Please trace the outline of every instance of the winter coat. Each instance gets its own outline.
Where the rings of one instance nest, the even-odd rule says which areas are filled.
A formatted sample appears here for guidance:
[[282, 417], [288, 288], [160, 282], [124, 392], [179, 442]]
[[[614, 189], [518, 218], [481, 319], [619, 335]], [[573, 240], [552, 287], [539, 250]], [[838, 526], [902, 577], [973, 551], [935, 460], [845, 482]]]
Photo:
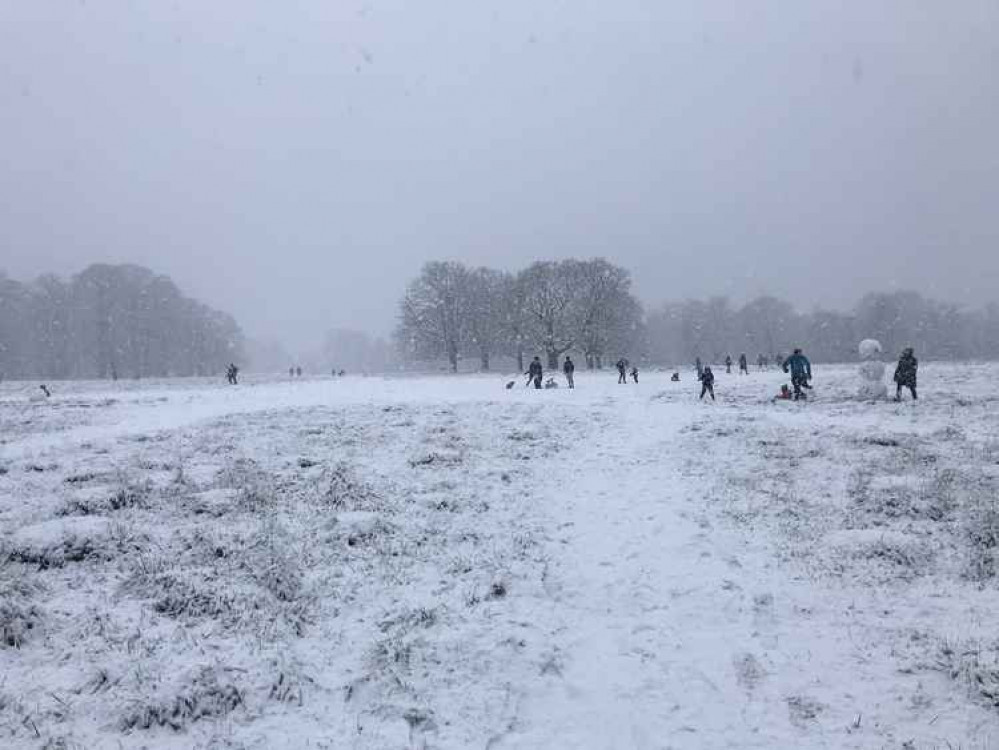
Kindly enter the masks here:
[[809, 359], [802, 354], [793, 354], [784, 361], [782, 368], [784, 372], [790, 371], [793, 378], [804, 378], [811, 379], [812, 375]]
[[627, 364], [623, 358], [616, 363], [616, 367], [619, 372], [623, 374], [625, 372]]
[[916, 386], [918, 361], [912, 353], [904, 353], [900, 358], [894, 374], [894, 382], [901, 386]]
[[709, 387], [713, 385], [714, 381], [714, 377], [713, 373], [710, 369], [706, 369], [702, 372], [701, 379], [702, 384]]
[[563, 371], [566, 375], [570, 374], [574, 372], [575, 367], [574, 363], [570, 360], [566, 360], [563, 366]]
[[535, 360], [530, 363], [528, 373], [532, 378], [540, 378], [543, 373], [543, 368], [541, 363], [539, 360]]

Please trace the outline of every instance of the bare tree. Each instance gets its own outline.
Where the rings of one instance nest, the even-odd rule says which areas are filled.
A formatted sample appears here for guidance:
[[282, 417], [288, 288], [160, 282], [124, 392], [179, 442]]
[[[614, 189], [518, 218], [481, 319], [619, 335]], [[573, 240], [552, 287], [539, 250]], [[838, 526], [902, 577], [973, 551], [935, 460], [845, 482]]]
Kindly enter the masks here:
[[467, 341], [470, 322], [471, 290], [470, 273], [463, 264], [455, 262], [428, 262], [422, 269], [419, 277], [410, 284], [400, 305], [400, 318], [396, 333], [397, 342], [403, 354], [410, 358], [434, 359], [442, 356], [446, 358], [452, 371], [456, 373], [463, 343]]
[[536, 262], [520, 273], [520, 280], [524, 290], [524, 306], [528, 319], [528, 334], [532, 343], [546, 354], [548, 368], [557, 369], [560, 355], [574, 348], [578, 340], [579, 330], [577, 323], [578, 311], [577, 260]]
[[635, 335], [640, 329], [643, 312], [640, 305], [630, 292], [631, 279], [627, 270], [612, 264], [602, 258], [577, 263], [573, 275], [577, 285], [575, 296], [577, 308], [578, 346], [583, 352], [588, 368], [600, 368], [604, 357], [611, 347], [616, 347], [620, 354], [630, 351], [637, 342]]
[[468, 308], [469, 314], [466, 346], [479, 357], [482, 371], [490, 370], [490, 356], [499, 350], [502, 344], [504, 333], [505, 296], [509, 283], [509, 275], [487, 268], [479, 268], [470, 272], [468, 280], [469, 290]]

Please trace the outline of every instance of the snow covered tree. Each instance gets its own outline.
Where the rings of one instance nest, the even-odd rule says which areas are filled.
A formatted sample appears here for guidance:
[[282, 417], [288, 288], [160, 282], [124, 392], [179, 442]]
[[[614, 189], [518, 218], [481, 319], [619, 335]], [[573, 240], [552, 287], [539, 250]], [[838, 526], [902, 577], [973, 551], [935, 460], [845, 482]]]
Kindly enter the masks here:
[[580, 309], [578, 297], [579, 291], [578, 262], [572, 260], [535, 262], [518, 275], [524, 292], [524, 308], [528, 319], [527, 333], [530, 343], [545, 353], [548, 368], [557, 370], [560, 355], [574, 348], [580, 335], [578, 321]]
[[481, 369], [487, 372], [490, 368], [490, 356], [502, 348], [504, 333], [504, 310], [505, 296], [510, 282], [508, 274], [486, 268], [477, 268], [469, 273], [468, 305], [469, 317], [466, 333], [467, 337], [465, 344], [468, 350], [479, 357]]
[[427, 359], [446, 358], [452, 372], [457, 372], [462, 345], [467, 341], [471, 323], [471, 272], [460, 262], [430, 262], [424, 265], [418, 278], [410, 284], [400, 305], [400, 317], [395, 337], [402, 353], [409, 359]]

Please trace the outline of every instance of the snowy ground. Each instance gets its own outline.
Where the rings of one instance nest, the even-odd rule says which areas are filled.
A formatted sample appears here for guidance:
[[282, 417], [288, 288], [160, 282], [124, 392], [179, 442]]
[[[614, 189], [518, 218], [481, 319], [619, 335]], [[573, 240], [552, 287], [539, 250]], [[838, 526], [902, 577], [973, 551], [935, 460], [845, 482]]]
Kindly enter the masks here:
[[27, 384], [0, 384], [0, 747], [37, 748], [967, 748], [999, 747], [999, 643], [996, 630], [999, 457], [999, 367], [928, 365], [921, 370], [921, 402], [859, 404], [854, 367], [816, 367], [816, 396], [807, 404], [769, 403], [785, 376], [776, 372], [718, 376], [718, 403], [699, 403], [691, 374], [678, 384], [650, 372], [638, 386], [617, 386], [614, 374], [580, 374], [576, 391], [504, 390], [502, 377], [256, 382], [233, 388], [214, 383], [56, 384], [52, 400], [33, 403]]

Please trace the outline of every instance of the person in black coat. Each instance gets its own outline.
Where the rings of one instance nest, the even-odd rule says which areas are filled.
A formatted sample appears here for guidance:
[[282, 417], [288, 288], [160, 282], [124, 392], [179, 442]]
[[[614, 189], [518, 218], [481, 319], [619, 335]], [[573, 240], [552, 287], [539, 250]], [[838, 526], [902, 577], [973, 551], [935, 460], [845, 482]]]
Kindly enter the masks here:
[[700, 378], [702, 385], [702, 390], [699, 398], [703, 399], [706, 394], [710, 394], [712, 400], [715, 401], [715, 395], [713, 390], [714, 376], [710, 366], [706, 366], [703, 370]]
[[617, 370], [619, 374], [618, 384], [626, 384], [627, 382], [626, 371], [627, 373], [627, 359], [622, 358], [617, 361], [616, 366]]
[[540, 390], [542, 386], [543, 368], [539, 357], [535, 356], [533, 360], [530, 364], [527, 373], [529, 383], [533, 382], [535, 388]]
[[748, 361], [745, 353], [741, 353], [739, 359], [739, 365], [740, 375], [748, 375]]
[[914, 354], [913, 348], [909, 347], [903, 350], [897, 365], [894, 375], [894, 381], [897, 387], [895, 400], [900, 401], [903, 387], [908, 387], [911, 393], [913, 400], [917, 400], [917, 390], [916, 392], [918, 362]]
[[563, 372], [567, 381], [568, 388], [573, 389], [574, 387], [574, 375], [575, 365], [569, 356], [566, 356], [563, 368]]

